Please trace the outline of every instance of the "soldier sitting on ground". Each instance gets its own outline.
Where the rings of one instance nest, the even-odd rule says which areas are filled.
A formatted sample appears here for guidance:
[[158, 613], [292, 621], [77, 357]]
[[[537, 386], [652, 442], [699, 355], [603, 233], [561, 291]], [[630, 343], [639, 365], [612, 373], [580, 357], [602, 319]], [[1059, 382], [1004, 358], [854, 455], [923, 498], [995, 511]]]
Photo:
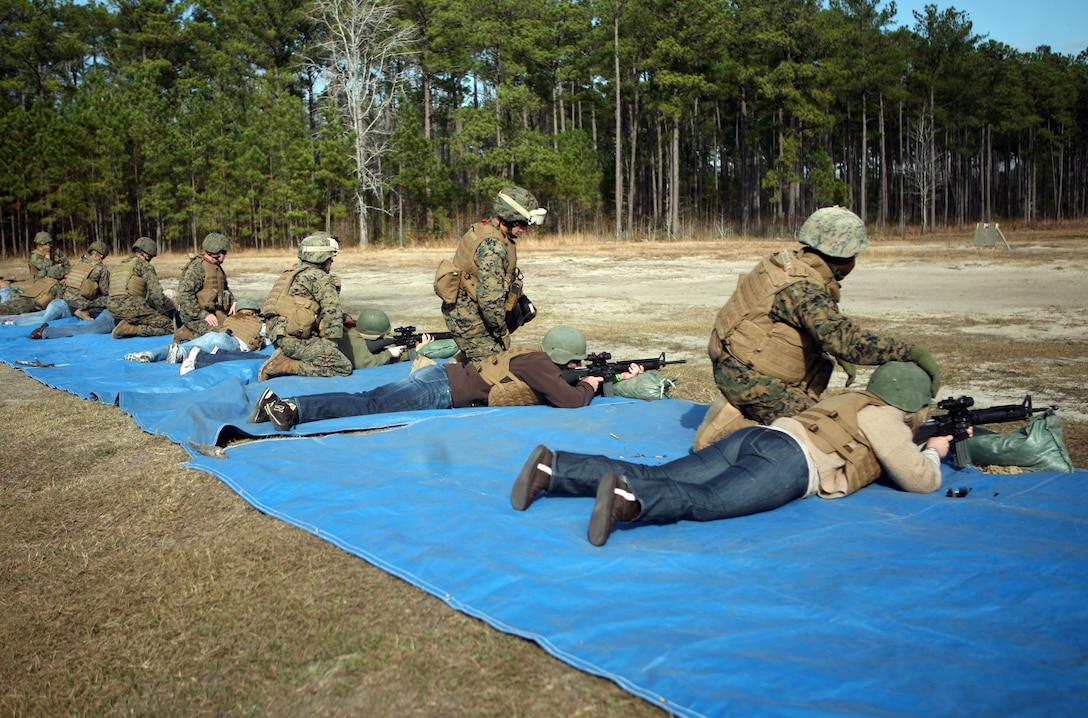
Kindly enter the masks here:
[[220, 232], [208, 233], [202, 243], [202, 255], [194, 255], [183, 269], [179, 278], [177, 297], [178, 318], [181, 324], [175, 333], [174, 342], [181, 342], [215, 331], [233, 310], [233, 298], [229, 289], [226, 275], [222, 266], [231, 247], [229, 238]]
[[324, 377], [351, 375], [352, 364], [336, 345], [344, 334], [343, 314], [338, 291], [329, 274], [339, 247], [338, 239], [325, 232], [319, 232], [303, 238], [298, 247], [299, 263], [282, 274], [273, 287], [262, 309], [262, 313], [268, 324], [267, 332], [276, 350], [260, 369], [259, 379], [263, 381], [273, 377], [288, 375]]
[[[30, 282], [21, 295], [11, 296], [9, 300], [0, 304], [0, 317], [8, 317], [33, 313], [48, 310], [50, 303], [60, 298], [64, 290], [63, 282], [71, 267], [70, 262], [64, 252], [54, 246], [53, 238], [48, 232], [42, 231], [35, 235], [33, 248], [28, 259], [28, 265], [31, 276]], [[30, 324], [71, 315], [57, 305], [51, 313], [44, 316], [38, 315], [25, 322]], [[5, 323], [25, 323], [13, 321]]]
[[107, 306], [116, 323], [111, 335], [115, 338], [125, 338], [139, 336], [156, 336], [172, 334], [175, 328], [173, 316], [175, 309], [164, 293], [156, 272], [151, 262], [158, 252], [157, 243], [149, 237], [140, 237], [133, 243], [132, 254], [117, 266], [111, 278], [110, 293]]
[[867, 246], [866, 227], [858, 216], [841, 206], [818, 209], [804, 222], [799, 233], [800, 248], [779, 251], [762, 259], [752, 272], [741, 277], [736, 289], [717, 315], [708, 346], [715, 382], [722, 395], [711, 405], [694, 441], [696, 451], [737, 429], [753, 423], [769, 424], [777, 418], [801, 413], [821, 398], [837, 361], [847, 374], [847, 387], [853, 382], [857, 365], [875, 366], [890, 361], [914, 361], [931, 377], [933, 395], [940, 388], [940, 371], [934, 358], [925, 348], [863, 330], [839, 310], [840, 283], [854, 268], [857, 255]]

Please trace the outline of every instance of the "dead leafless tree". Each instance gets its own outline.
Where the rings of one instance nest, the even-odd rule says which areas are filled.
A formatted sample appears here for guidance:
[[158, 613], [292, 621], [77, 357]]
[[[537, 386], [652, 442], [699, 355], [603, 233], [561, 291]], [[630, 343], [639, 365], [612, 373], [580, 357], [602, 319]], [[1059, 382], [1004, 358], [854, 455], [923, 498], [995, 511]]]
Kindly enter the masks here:
[[314, 0], [312, 15], [319, 32], [314, 60], [326, 80], [325, 94], [343, 115], [354, 146], [353, 159], [356, 177], [355, 202], [358, 215], [360, 244], [367, 247], [370, 237], [368, 213], [385, 203], [373, 204], [373, 200], [379, 200], [387, 183], [383, 173], [381, 160], [388, 150], [388, 140], [392, 130], [390, 110], [398, 99], [405, 63], [398, 61], [411, 51], [414, 29], [395, 22], [396, 7], [390, 3], [372, 0]]

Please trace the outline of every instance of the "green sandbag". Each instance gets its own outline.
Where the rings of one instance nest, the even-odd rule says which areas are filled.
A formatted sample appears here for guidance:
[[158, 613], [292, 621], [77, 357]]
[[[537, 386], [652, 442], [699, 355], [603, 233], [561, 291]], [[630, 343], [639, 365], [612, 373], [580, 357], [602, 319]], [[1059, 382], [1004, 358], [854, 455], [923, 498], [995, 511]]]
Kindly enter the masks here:
[[646, 400], [653, 400], [669, 398], [671, 390], [677, 380], [667, 378], [654, 369], [642, 373], [633, 378], [613, 383], [613, 390], [615, 395], [620, 397]]
[[451, 339], [437, 339], [416, 350], [418, 353], [432, 359], [448, 358], [453, 356], [459, 350], [455, 340]]
[[968, 440], [972, 462], [977, 465], [1013, 466], [1039, 472], [1047, 471], [1071, 473], [1074, 468], [1063, 441], [1062, 430], [1059, 418], [1052, 408], [1033, 415], [1026, 425], [1018, 431], [1006, 434], [988, 433], [976, 436]]

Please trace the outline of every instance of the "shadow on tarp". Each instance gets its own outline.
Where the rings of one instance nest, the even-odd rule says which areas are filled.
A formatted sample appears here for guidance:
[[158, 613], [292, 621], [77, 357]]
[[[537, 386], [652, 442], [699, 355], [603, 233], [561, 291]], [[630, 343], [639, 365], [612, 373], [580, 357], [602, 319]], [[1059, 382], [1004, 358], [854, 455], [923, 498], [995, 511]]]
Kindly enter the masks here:
[[602, 676], [677, 715], [1081, 715], [1088, 692], [1088, 472], [991, 475], [945, 467], [945, 486], [973, 488], [966, 498], [910, 495], [877, 485], [841, 501], [808, 499], [765, 514], [724, 521], [619, 529], [602, 549], [585, 541], [592, 499], [542, 498], [522, 514], [508, 507], [511, 479], [535, 444], [657, 463], [685, 454], [705, 407], [682, 401], [595, 400], [592, 406], [574, 411], [537, 407], [421, 412], [316, 422], [303, 428], [314, 435], [276, 435], [268, 424], [244, 424], [251, 403], [267, 384], [283, 395], [315, 391], [358, 391], [405, 375], [404, 365], [368, 370], [343, 379], [279, 379], [255, 385], [256, 362], [231, 362], [179, 377], [176, 365], [123, 363], [121, 356], [144, 340], [77, 339], [25, 342], [0, 335], [0, 358], [7, 362], [33, 355], [45, 362], [83, 351], [84, 372], [25, 369], [44, 383], [102, 401], [113, 395], [143, 428], [183, 444], [235, 433], [255, 437], [229, 446], [223, 460], [193, 452], [189, 466], [214, 474], [260, 510], [313, 533], [506, 632], [529, 638], [572, 666]]

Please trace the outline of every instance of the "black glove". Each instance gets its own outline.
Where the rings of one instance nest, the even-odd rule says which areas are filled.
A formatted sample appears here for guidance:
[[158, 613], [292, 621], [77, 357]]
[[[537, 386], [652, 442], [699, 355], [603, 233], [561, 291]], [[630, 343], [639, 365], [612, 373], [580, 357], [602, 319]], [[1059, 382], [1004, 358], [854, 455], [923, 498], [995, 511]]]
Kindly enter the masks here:
[[531, 321], [535, 318], [537, 311], [529, 298], [525, 295], [521, 295], [518, 299], [513, 308], [506, 313], [505, 321], [508, 331], [512, 333], [518, 328]]

